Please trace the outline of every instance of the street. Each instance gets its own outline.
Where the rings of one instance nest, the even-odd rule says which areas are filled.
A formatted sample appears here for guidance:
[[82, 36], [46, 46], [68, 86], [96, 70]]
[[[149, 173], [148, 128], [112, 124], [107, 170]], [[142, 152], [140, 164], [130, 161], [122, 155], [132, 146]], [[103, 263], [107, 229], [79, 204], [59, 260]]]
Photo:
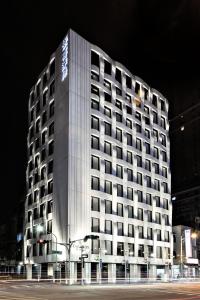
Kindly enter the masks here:
[[175, 300], [182, 299], [180, 300], [200, 299], [200, 283], [191, 282], [189, 283], [169, 283], [147, 284], [117, 285], [105, 285], [75, 286], [67, 286], [63, 284], [57, 284], [41, 282], [11, 281], [0, 281], [0, 300], [52, 300], [71, 299], [75, 300], [82, 299], [101, 299], [110, 300], [114, 299], [117, 300], [121, 299], [125, 300], [132, 299], [140, 299], [138, 300], [149, 299], [155, 300], [158, 299]]

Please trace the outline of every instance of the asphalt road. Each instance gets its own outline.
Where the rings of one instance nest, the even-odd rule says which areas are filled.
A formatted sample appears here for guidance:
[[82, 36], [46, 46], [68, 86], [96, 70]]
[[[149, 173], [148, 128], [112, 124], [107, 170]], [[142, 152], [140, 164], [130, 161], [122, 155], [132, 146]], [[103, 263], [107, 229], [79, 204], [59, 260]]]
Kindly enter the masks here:
[[73, 300], [84, 299], [91, 300], [96, 299], [107, 300], [127, 300], [131, 299], [132, 300], [136, 299], [141, 300], [145, 299], [156, 300], [193, 300], [200, 299], [200, 283], [170, 283], [148, 284], [115, 285], [111, 286], [110, 285], [92, 286], [69, 286], [51, 283], [23, 282], [12, 282], [0, 281], [0, 300], [59, 300], [66, 299]]

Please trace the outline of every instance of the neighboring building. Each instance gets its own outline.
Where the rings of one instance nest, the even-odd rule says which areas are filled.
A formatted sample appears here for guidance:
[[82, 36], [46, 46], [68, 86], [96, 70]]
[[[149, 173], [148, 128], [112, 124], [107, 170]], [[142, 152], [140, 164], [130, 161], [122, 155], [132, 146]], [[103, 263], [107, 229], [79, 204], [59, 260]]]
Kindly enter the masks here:
[[193, 277], [199, 275], [199, 268], [198, 264], [199, 262], [198, 257], [197, 244], [197, 240], [199, 240], [199, 236], [200, 232], [195, 232], [195, 236], [193, 236], [194, 232], [190, 227], [185, 226], [181, 225], [176, 225], [178, 226], [173, 226], [174, 248], [173, 255], [174, 253], [173, 266], [173, 277], [177, 278], [182, 277]]
[[[156, 277], [168, 272], [170, 263], [172, 263], [172, 214], [170, 172], [170, 151], [168, 113], [168, 101], [157, 91], [151, 88], [141, 79], [132, 75], [126, 67], [110, 58], [106, 53], [96, 46], [91, 44], [70, 29], [67, 35], [51, 58], [49, 63], [38, 78], [30, 93], [29, 106], [28, 156], [27, 179], [27, 199], [25, 207], [25, 226], [24, 259], [27, 269], [27, 276], [31, 277], [34, 270], [45, 276], [53, 276], [56, 266], [56, 261], [63, 263], [68, 260], [66, 249], [61, 243], [83, 238], [89, 234], [99, 234], [99, 240], [90, 240], [83, 244], [88, 255], [83, 271], [80, 263], [81, 243], [76, 243], [72, 246], [70, 273], [75, 282], [81, 271], [87, 282], [98, 279], [102, 276], [112, 281], [119, 277], [127, 275], [124, 269], [125, 261], [128, 266], [127, 270], [131, 279], [145, 276]], [[37, 243], [40, 238], [44, 238], [47, 244]], [[38, 232], [39, 224], [43, 231]], [[55, 254], [56, 246], [59, 253]]]

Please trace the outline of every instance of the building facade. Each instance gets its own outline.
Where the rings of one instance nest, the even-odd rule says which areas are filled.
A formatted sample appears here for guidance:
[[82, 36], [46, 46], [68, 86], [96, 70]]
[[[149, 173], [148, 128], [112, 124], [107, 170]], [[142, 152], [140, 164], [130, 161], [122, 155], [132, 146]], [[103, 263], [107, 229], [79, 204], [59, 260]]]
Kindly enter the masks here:
[[[24, 247], [24, 260], [27, 270], [27, 276], [31, 278], [33, 270], [53, 277], [58, 266], [62, 267], [69, 258], [64, 244], [72, 240], [82, 239], [86, 235], [97, 234], [100, 239], [74, 243], [71, 251], [70, 275], [75, 282], [81, 275], [86, 281], [106, 279], [113, 281], [128, 274], [130, 278], [153, 277], [169, 274], [169, 267], [172, 262], [172, 209], [170, 192], [171, 188], [169, 163], [170, 157], [170, 150], [168, 114], [168, 101], [157, 91], [151, 88], [141, 79], [132, 75], [127, 68], [112, 59], [98, 47], [88, 42], [70, 29], [65, 38], [52, 56], [48, 65], [39, 76], [30, 93], [29, 106], [28, 159], [27, 176], [27, 197], [25, 210]], [[85, 260], [84, 269], [80, 262], [81, 251], [88, 256]], [[46, 243], [37, 243], [42, 238]]]
[[178, 226], [173, 226], [173, 237], [174, 241], [173, 260], [173, 277], [177, 278], [182, 277], [194, 277], [199, 275], [199, 271], [198, 248], [199, 232], [195, 231], [191, 228], [186, 226], [180, 225], [176, 225]]

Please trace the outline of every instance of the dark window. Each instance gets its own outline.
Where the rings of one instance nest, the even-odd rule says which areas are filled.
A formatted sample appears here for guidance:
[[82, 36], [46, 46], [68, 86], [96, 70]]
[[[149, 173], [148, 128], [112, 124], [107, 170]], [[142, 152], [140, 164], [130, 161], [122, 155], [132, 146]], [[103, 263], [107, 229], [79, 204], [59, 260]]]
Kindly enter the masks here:
[[124, 256], [124, 243], [122, 242], [117, 242], [117, 256]]
[[119, 83], [121, 83], [122, 77], [121, 71], [117, 68], [116, 67], [115, 78]]
[[126, 106], [126, 108], [127, 114], [133, 115], [132, 114], [132, 108], [128, 106]]
[[154, 147], [154, 157], [158, 159], [159, 157], [159, 151], [157, 147]]
[[99, 157], [93, 156], [92, 154], [91, 159], [91, 168], [93, 169], [100, 170], [100, 162]]
[[133, 170], [127, 168], [127, 180], [129, 181], [133, 181]]
[[42, 115], [42, 125], [44, 125], [46, 123], [47, 119], [47, 114], [45, 110]]
[[140, 121], [141, 121], [141, 114], [140, 113], [136, 111], [135, 116], [136, 119]]
[[39, 118], [36, 122], [35, 128], [35, 132], [38, 133], [40, 130], [40, 120]]
[[161, 128], [162, 126], [165, 130], [166, 128], [166, 122], [164, 117], [161, 117]]
[[163, 146], [166, 146], [166, 136], [163, 134], [160, 135], [161, 143]]
[[134, 218], [134, 211], [133, 206], [128, 205], [128, 218]]
[[126, 119], [126, 126], [130, 128], [131, 130], [132, 128], [132, 121], [128, 119]]
[[117, 86], [116, 88], [116, 95], [120, 95], [121, 97], [122, 93], [121, 88], [120, 90]]
[[161, 230], [159, 229], [157, 229], [157, 241], [161, 241], [162, 240], [161, 235]]
[[33, 213], [33, 219], [36, 220], [39, 216], [38, 212], [38, 208], [34, 208]]
[[141, 133], [142, 131], [142, 129], [141, 125], [140, 125], [136, 123], [136, 131], [137, 133]]
[[46, 86], [48, 79], [46, 71], [43, 75], [43, 87], [45, 87], [45, 84]]
[[142, 157], [138, 155], [136, 155], [137, 165], [137, 167], [142, 167]]
[[144, 88], [144, 99], [147, 100], [148, 98], [148, 89]]
[[99, 119], [96, 117], [92, 116], [91, 119], [91, 128], [94, 129], [99, 130]]
[[104, 92], [104, 97], [105, 101], [112, 103], [111, 102], [111, 95], [107, 93]]
[[150, 119], [149, 118], [145, 116], [145, 123], [146, 125], [150, 125]]
[[123, 178], [123, 167], [119, 165], [116, 165], [116, 176], [120, 178]]
[[163, 183], [163, 189], [164, 193], [168, 193], [168, 184], [164, 182]]
[[33, 244], [33, 257], [37, 256], [37, 244]]
[[91, 231], [94, 232], [100, 232], [100, 220], [97, 218], [92, 218], [91, 221]]
[[43, 217], [44, 217], [44, 208], [45, 208], [44, 204], [41, 204], [40, 207], [40, 218]]
[[161, 104], [161, 109], [162, 111], [166, 111], [165, 102], [161, 99], [160, 98]]
[[135, 84], [135, 93], [138, 94], [140, 93], [140, 85], [137, 81]]
[[104, 86], [108, 88], [110, 91], [111, 89], [111, 83], [108, 81], [104, 79]]
[[128, 237], [134, 237], [134, 225], [130, 224], [128, 224]]
[[92, 176], [91, 179], [91, 189], [96, 190], [100, 190], [100, 179], [97, 177]]
[[91, 72], [91, 79], [97, 81], [99, 81], [99, 75], [96, 73], [92, 71]]
[[91, 146], [94, 150], [95, 149], [99, 150], [99, 138], [95, 136], [92, 136], [91, 141]]
[[45, 106], [47, 102], [47, 91], [48, 93], [47, 89], [43, 94], [43, 101], [42, 99], [43, 103], [43, 106]]
[[147, 211], [147, 220], [148, 222], [152, 222], [152, 211], [148, 210]]
[[140, 139], [136, 138], [136, 149], [140, 150], [141, 152], [142, 150], [142, 143]]
[[45, 196], [46, 194], [46, 190], [44, 185], [43, 184], [40, 188], [40, 196], [41, 198]]
[[165, 151], [162, 151], [162, 158], [164, 162], [167, 162], [167, 155]]
[[160, 213], [156, 212], [155, 215], [155, 223], [160, 224], [161, 224], [161, 217]]
[[50, 137], [53, 133], [54, 135], [54, 123], [52, 122], [49, 126], [49, 135]]
[[37, 150], [40, 146], [40, 141], [38, 137], [35, 141], [35, 150]]
[[44, 161], [46, 158], [46, 149], [44, 149], [46, 148], [42, 149], [41, 154], [41, 161]]
[[51, 62], [50, 67], [50, 76], [54, 75], [55, 71], [55, 59]]
[[91, 99], [91, 108], [96, 109], [94, 110], [99, 110], [99, 102], [93, 99]]
[[138, 236], [141, 240], [142, 239], [144, 238], [144, 231], [142, 226], [138, 226]]
[[105, 153], [111, 156], [112, 154], [112, 148], [111, 143], [105, 141], [104, 144], [104, 153]]
[[104, 192], [110, 194], [112, 194], [112, 182], [105, 180], [104, 185]]
[[44, 167], [46, 166], [42, 167], [41, 172], [41, 180], [44, 180], [46, 177], [46, 167]]
[[112, 174], [112, 162], [110, 161], [105, 160], [105, 173]]
[[126, 93], [125, 97], [128, 102], [131, 103], [131, 96], [127, 94]]
[[98, 211], [99, 213], [100, 209], [100, 199], [97, 197], [91, 197], [91, 210], [94, 211]]
[[128, 163], [133, 164], [133, 157], [132, 152], [128, 151], [127, 152], [127, 159], [126, 159]]
[[127, 74], [126, 76], [126, 84], [127, 88], [131, 89], [132, 87], [132, 83], [131, 79]]
[[132, 146], [132, 135], [127, 133], [126, 136], [127, 134], [127, 145]]
[[112, 241], [106, 240], [105, 241], [105, 247], [106, 253], [104, 254], [108, 255], [112, 255], [113, 254], [113, 250]]
[[49, 117], [51, 118], [54, 114], [54, 102], [53, 100], [50, 104], [49, 111]]
[[158, 124], [158, 116], [156, 112], [155, 111], [151, 112], [153, 113], [153, 123]]
[[122, 130], [121, 130], [118, 128], [116, 128], [116, 139], [122, 142]]
[[52, 96], [54, 94], [55, 90], [55, 81], [53, 81], [50, 85], [50, 96]]
[[118, 122], [122, 122], [122, 115], [118, 113], [116, 113], [116, 121]]
[[123, 197], [123, 185], [119, 184], [117, 184], [117, 196], [119, 197]]
[[154, 129], [153, 130], [153, 135], [156, 142], [158, 142], [158, 131]]
[[137, 184], [138, 184], [142, 185], [143, 183], [142, 177], [142, 173], [137, 172]]
[[94, 254], [99, 254], [100, 243], [99, 239], [97, 240], [91, 240], [91, 253]]
[[155, 174], [159, 174], [159, 164], [155, 163], [154, 162]]
[[151, 194], [147, 193], [146, 196], [146, 204], [151, 205], [152, 205], [152, 199]]
[[92, 51], [91, 52], [91, 64], [93, 65], [97, 65], [95, 66], [99, 67], [99, 56], [96, 52]]
[[142, 208], [138, 208], [138, 220], [142, 220], [143, 222], [143, 209]]
[[47, 131], [46, 130], [42, 132], [42, 145], [44, 145], [47, 140]]
[[54, 141], [51, 141], [49, 144], [49, 148], [48, 155], [52, 155], [54, 151]]
[[138, 198], [138, 202], [143, 202], [143, 195], [142, 191], [138, 190], [137, 192]]
[[145, 142], [146, 154], [150, 154], [150, 144]]
[[104, 73], [111, 75], [111, 63], [110, 63], [106, 60], [104, 60]]
[[150, 131], [147, 129], [145, 129], [145, 136], [148, 138], [150, 138]]
[[152, 240], [153, 240], [153, 232], [152, 228], [148, 227], [147, 228], [147, 239]]
[[37, 115], [40, 111], [40, 101], [38, 101], [36, 105], [36, 113]]
[[108, 234], [112, 234], [112, 221], [110, 220], [105, 220], [105, 233]]
[[163, 208], [168, 210], [169, 209], [168, 200], [169, 199], [163, 199]]
[[50, 160], [48, 164], [48, 174], [51, 174], [53, 171], [53, 160]]
[[53, 212], [53, 201], [51, 200], [47, 202], [47, 212], [48, 214]]
[[122, 105], [121, 101], [117, 100], [116, 99], [115, 106], [121, 110], [122, 110]]
[[157, 107], [157, 96], [154, 94], [153, 93], [152, 104]]
[[116, 157], [119, 159], [123, 159], [123, 152], [122, 148], [117, 146], [116, 149]]
[[91, 85], [91, 93], [96, 94], [98, 97], [99, 95], [99, 88], [95, 87], [97, 86]]
[[110, 123], [104, 122], [105, 135], [112, 136], [112, 127]]
[[105, 200], [105, 213], [110, 214], [112, 214], [112, 201], [109, 200]]
[[146, 183], [147, 187], [151, 188], [151, 177], [150, 176], [146, 176]]

